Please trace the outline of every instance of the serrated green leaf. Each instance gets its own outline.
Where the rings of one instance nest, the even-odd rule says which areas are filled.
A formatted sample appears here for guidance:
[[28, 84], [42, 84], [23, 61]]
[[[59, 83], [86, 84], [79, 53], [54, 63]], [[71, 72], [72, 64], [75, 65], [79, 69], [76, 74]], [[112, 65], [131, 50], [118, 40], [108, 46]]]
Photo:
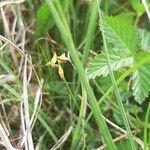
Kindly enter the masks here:
[[[113, 71], [116, 71], [121, 69], [125, 67], [129, 67], [133, 65], [135, 62], [135, 64], [140, 61], [145, 57], [147, 57], [147, 55], [150, 55], [150, 53], [146, 52], [147, 51], [139, 52], [138, 53], [138, 48], [140, 43], [138, 35], [136, 31], [132, 26], [131, 24], [127, 23], [124, 22], [123, 19], [110, 17], [106, 17], [103, 22], [103, 28], [107, 41], [111, 66]], [[137, 102], [142, 103], [146, 97], [147, 97], [150, 91], [150, 82], [148, 82], [150, 78], [150, 72], [149, 74], [150, 66], [150, 62], [139, 67], [133, 74], [133, 81], [132, 88], [134, 97]], [[87, 74], [89, 78], [94, 78], [98, 76], [107, 76], [109, 73], [108, 65], [106, 57], [104, 53], [102, 51], [102, 53], [95, 57], [92, 63], [90, 68], [88, 69]], [[143, 38], [142, 44], [147, 48], [149, 46], [148, 43], [143, 43], [148, 41], [149, 37], [149, 36], [144, 35], [147, 33], [144, 33]], [[111, 47], [113, 46], [114, 48]]]
[[[133, 54], [136, 53], [137, 48], [138, 50], [139, 38], [137, 32], [132, 26], [131, 23], [126, 23], [124, 19], [122, 19], [119, 17], [105, 17], [103, 23], [103, 28], [107, 42], [110, 45], [108, 49], [109, 49], [109, 53], [111, 65], [111, 66], [114, 72], [122, 68], [123, 67], [131, 66], [133, 62]], [[88, 77], [90, 78], [94, 78], [101, 75], [103, 76], [107, 76], [109, 72], [107, 60], [105, 54], [104, 55], [103, 53], [94, 58], [94, 59], [91, 65], [91, 66], [87, 72]]]
[[118, 52], [123, 54], [124, 55], [129, 55], [133, 53], [135, 53], [138, 48], [139, 40], [138, 33], [131, 24], [127, 23], [124, 19], [112, 17], [105, 17], [103, 23], [103, 28], [105, 36], [107, 40], [107, 43], [109, 43], [113, 44], [114, 48], [114, 50]]
[[45, 3], [41, 5], [37, 12], [36, 20], [36, 24], [35, 37], [37, 38], [48, 32], [48, 30], [52, 27], [54, 23], [51, 13], [47, 4], [48, 3]]
[[[88, 69], [87, 74], [89, 78], [94, 78], [98, 76], [106, 76], [110, 73], [109, 72], [108, 66], [107, 59], [104, 53], [97, 55], [94, 59], [92, 63], [90, 68]], [[133, 57], [123, 57], [121, 53], [121, 56], [120, 53], [114, 53], [112, 50], [110, 54], [109, 53], [111, 65], [113, 70], [116, 71], [122, 68], [123, 67], [131, 66], [133, 63]]]
[[149, 32], [146, 30], [142, 30], [140, 31], [141, 35], [141, 40], [142, 38], [141, 43], [141, 48], [146, 51], [150, 51], [150, 32]]
[[[132, 78], [133, 82], [132, 86], [133, 94], [135, 98], [135, 99], [138, 103], [142, 103], [144, 100], [148, 95], [150, 91], [150, 81], [149, 83], [150, 75], [150, 62], [147, 63], [138, 68], [134, 73]], [[150, 53], [146, 52], [140, 52], [136, 58], [135, 59], [135, 63], [140, 61], [142, 59], [148, 55], [150, 55]]]

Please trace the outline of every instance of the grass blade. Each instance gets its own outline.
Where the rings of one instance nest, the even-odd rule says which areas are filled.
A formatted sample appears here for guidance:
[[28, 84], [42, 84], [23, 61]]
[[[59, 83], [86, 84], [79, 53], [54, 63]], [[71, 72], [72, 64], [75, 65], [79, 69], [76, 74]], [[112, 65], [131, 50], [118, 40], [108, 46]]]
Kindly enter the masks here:
[[61, 33], [63, 39], [70, 52], [72, 59], [77, 69], [78, 74], [81, 82], [87, 93], [89, 102], [93, 110], [94, 116], [95, 118], [100, 131], [109, 149], [116, 150], [116, 148], [113, 142], [112, 143], [112, 138], [110, 133], [104, 120], [102, 116], [101, 110], [100, 110], [97, 102], [93, 92], [89, 84], [86, 76], [85, 73], [83, 66], [80, 60], [73, 42], [71, 34], [65, 27], [62, 21], [61, 20], [57, 10], [56, 9], [52, 1], [46, 0], [46, 1], [48, 4], [51, 11], [56, 24]]
[[89, 21], [89, 25], [88, 26], [86, 38], [83, 52], [83, 56], [82, 60], [84, 66], [85, 65], [88, 59], [89, 54], [92, 41], [96, 25], [97, 16], [98, 16], [97, 2], [94, 0], [91, 7], [91, 12]]
[[[130, 128], [126, 114], [125, 110], [123, 106], [121, 98], [117, 85], [112, 69], [110, 60], [108, 51], [107, 46], [107, 44], [104, 31], [103, 28], [103, 22], [101, 12], [99, 7], [99, 15], [101, 27], [102, 37], [103, 39], [104, 49], [107, 57], [108, 67], [110, 74], [111, 79], [113, 87], [115, 91], [116, 96], [118, 104], [120, 108], [121, 113], [123, 121], [124, 121], [125, 127], [126, 127], [129, 138], [130, 144], [132, 150], [136, 150], [136, 148], [133, 138]], [[101, 3], [100, 4], [99, 0], [97, 0], [98, 8], [99, 6]]]

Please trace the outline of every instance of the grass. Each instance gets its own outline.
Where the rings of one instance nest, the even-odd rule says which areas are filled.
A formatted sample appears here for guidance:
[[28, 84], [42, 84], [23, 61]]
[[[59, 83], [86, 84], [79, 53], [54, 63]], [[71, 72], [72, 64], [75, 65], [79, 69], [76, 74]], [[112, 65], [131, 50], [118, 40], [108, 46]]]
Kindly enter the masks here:
[[[60, 149], [83, 150], [100, 149], [98, 150], [106, 149], [110, 150], [125, 149], [132, 150], [141, 149], [148, 150], [150, 147], [150, 125], [149, 114], [150, 110], [149, 99], [149, 95], [140, 106], [134, 99], [133, 93], [130, 89], [131, 84], [128, 80], [136, 70], [146, 64], [150, 61], [150, 54], [134, 64], [131, 68], [127, 68], [117, 73], [112, 70], [109, 52], [110, 45], [107, 43], [103, 26], [103, 16], [108, 15], [112, 15], [116, 16], [125, 13], [131, 13], [139, 19], [133, 18], [133, 25], [136, 28], [146, 28], [149, 30], [148, 16], [149, 18], [148, 5], [144, 0], [141, 3], [144, 9], [143, 15], [139, 16], [137, 11], [133, 11], [132, 6], [129, 1], [125, 2], [117, 1], [82, 0], [62, 0], [39, 0], [35, 1], [29, 0], [25, 1], [19, 0], [15, 2], [11, 1], [6, 2], [4, 1], [0, 2], [1, 9], [0, 12], [0, 72], [0, 143], [0, 149], [16, 150], [20, 149], [31, 150], [45, 150], [49, 149], [53, 150]], [[89, 80], [86, 72], [94, 56], [101, 52], [103, 49], [107, 57], [107, 63], [110, 74], [110, 83], [105, 82], [108, 78], [98, 77], [93, 80]], [[99, 31], [99, 22], [101, 27]]]

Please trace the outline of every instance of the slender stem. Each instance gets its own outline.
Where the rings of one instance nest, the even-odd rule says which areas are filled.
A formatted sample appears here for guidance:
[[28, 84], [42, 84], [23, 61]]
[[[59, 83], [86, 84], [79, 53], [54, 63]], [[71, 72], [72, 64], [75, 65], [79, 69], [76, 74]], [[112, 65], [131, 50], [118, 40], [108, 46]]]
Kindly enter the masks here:
[[91, 12], [89, 22], [87, 33], [86, 37], [85, 44], [83, 52], [83, 56], [82, 59], [83, 65], [85, 65], [88, 59], [91, 45], [93, 37], [93, 36], [95, 29], [96, 25], [96, 21], [98, 14], [97, 4], [96, 0], [94, 0], [91, 7]]
[[[90, 51], [90, 49], [94, 33], [96, 26], [96, 22], [98, 14], [97, 4], [96, 0], [93, 0], [93, 3], [91, 5], [91, 9], [90, 7], [91, 11], [89, 21], [87, 32], [86, 39], [85, 38], [85, 43], [84, 47], [83, 52], [82, 62], [85, 68], [86, 63], [87, 63]], [[76, 92], [78, 93], [80, 88], [80, 84], [79, 79], [77, 83], [77, 88]]]
[[72, 92], [72, 91], [69, 86], [65, 78], [64, 81], [69, 93], [70, 93], [70, 95], [72, 98], [77, 108], [79, 109], [78, 103], [77, 102]]
[[[97, 4], [96, 0], [93, 0], [93, 3], [91, 5], [91, 9], [90, 7], [91, 10], [89, 22], [88, 26], [87, 33], [85, 41], [84, 50], [83, 48], [83, 53], [82, 62], [85, 68], [86, 63], [87, 63], [90, 51], [90, 49], [94, 33], [96, 26], [96, 21], [98, 14]], [[77, 88], [76, 93], [78, 93], [80, 89], [80, 81], [78, 80], [77, 84]]]
[[[103, 21], [100, 9], [99, 7], [99, 13], [100, 23], [102, 36], [103, 40], [104, 48], [106, 54], [108, 66], [109, 70], [112, 83], [113, 87], [115, 91], [117, 101], [120, 108], [121, 113], [125, 126], [126, 127], [129, 138], [130, 143], [132, 150], [136, 150], [136, 148], [133, 138], [132, 133], [130, 129], [130, 128], [126, 114], [121, 98], [117, 85], [114, 75], [113, 71], [112, 70], [111, 64], [109, 56], [109, 53], [107, 48], [107, 44], [105, 36], [105, 33], [103, 27]], [[99, 0], [97, 0], [98, 5], [98, 7], [100, 3]]]
[[85, 116], [86, 104], [86, 96], [84, 91], [85, 91], [82, 87], [82, 98], [80, 110], [79, 117], [76, 127], [74, 131], [74, 134], [73, 135], [71, 149], [74, 150], [76, 148], [78, 143], [80, 139], [82, 134], [83, 134], [82, 131], [84, 131], [84, 120]]
[[135, 21], [134, 26], [137, 27], [140, 17], [141, 16], [137, 14]]

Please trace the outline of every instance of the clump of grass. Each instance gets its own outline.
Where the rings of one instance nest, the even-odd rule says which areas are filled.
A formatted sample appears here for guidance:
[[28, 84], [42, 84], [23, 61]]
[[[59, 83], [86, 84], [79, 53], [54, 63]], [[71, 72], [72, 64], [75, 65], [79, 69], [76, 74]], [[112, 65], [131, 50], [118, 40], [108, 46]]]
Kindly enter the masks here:
[[[113, 48], [113, 40], [107, 38], [107, 33], [106, 28], [103, 23], [105, 16], [111, 15], [120, 19], [127, 18], [126, 24], [130, 24], [135, 28], [148, 29], [147, 16], [149, 17], [149, 5], [146, 1], [128, 2], [130, 1], [123, 2], [115, 0], [109, 2], [105, 0], [101, 2], [97, 0], [77, 0], [31, 1], [17, 0], [19, 1], [4, 1], [0, 2], [0, 19], [2, 23], [0, 27], [0, 88], [1, 92], [0, 97], [0, 149], [16, 150], [20, 149], [31, 150], [43, 150], [70, 149], [74, 150], [79, 149], [85, 149], [89, 150], [94, 149], [106, 149], [110, 150], [123, 149], [135, 150], [136, 149], [143, 149], [147, 150], [150, 143], [149, 131], [150, 127], [149, 120], [149, 114], [150, 108], [146, 98], [141, 106], [133, 99], [140, 96], [135, 96], [131, 88], [134, 81], [131, 74], [144, 67], [146, 71], [150, 57], [148, 50], [150, 46], [143, 41], [149, 38], [149, 30], [142, 33], [144, 51], [148, 55], [145, 55], [130, 67], [122, 69], [123, 72], [113, 72], [112, 60], [117, 58], [117, 52], [112, 55], [109, 50]], [[111, 77], [97, 77], [91, 81], [88, 77], [87, 71], [93, 58], [102, 54], [106, 55], [107, 60], [103, 56], [104, 64], [106, 64]], [[141, 88], [142, 98], [146, 95], [147, 90]], [[150, 74], [146, 72], [140, 79], [145, 82], [142, 77]], [[116, 31], [119, 38], [119, 26]], [[140, 54], [137, 52], [135, 58]], [[112, 28], [117, 27], [112, 24]], [[101, 29], [99, 31], [99, 23]], [[135, 10], [134, 12], [131, 7]]]

